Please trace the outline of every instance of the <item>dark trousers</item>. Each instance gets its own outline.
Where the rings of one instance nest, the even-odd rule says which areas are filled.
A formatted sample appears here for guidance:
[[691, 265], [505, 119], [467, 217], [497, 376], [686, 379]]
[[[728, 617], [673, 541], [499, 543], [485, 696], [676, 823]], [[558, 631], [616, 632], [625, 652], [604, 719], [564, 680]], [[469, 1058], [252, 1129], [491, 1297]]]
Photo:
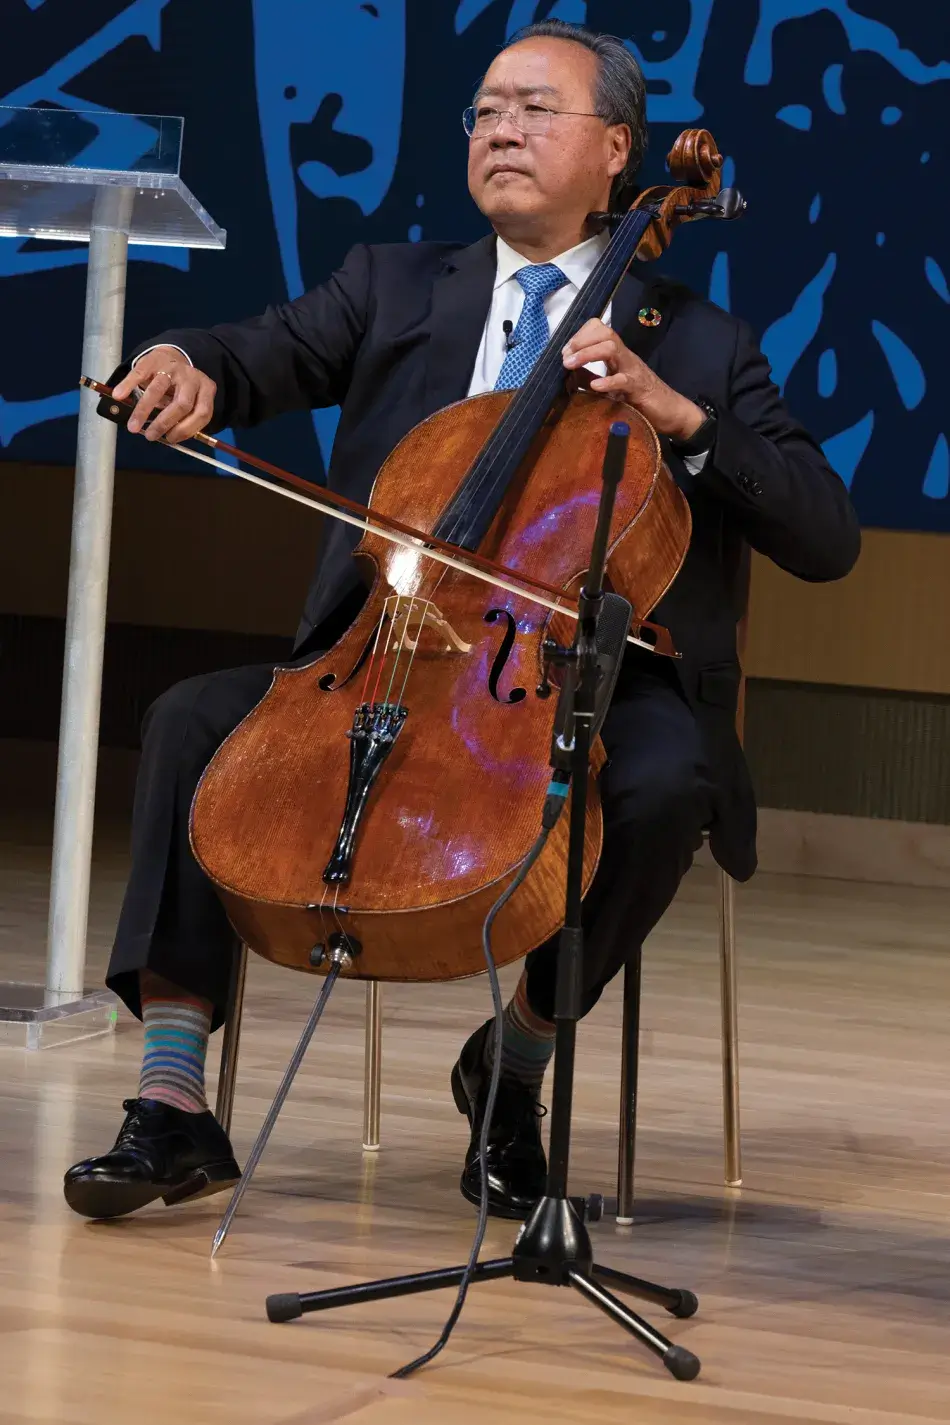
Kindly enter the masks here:
[[[266, 692], [272, 677], [271, 665], [230, 670], [185, 680], [161, 696], [147, 712], [132, 824], [132, 863], [106, 983], [140, 1016], [138, 974], [146, 967], [214, 1004], [214, 1027], [222, 1022], [237, 942], [215, 890], [191, 854], [188, 832], [190, 806], [202, 772], [221, 743]], [[671, 902], [711, 817], [710, 795], [699, 730], [670, 670], [642, 655], [647, 666], [634, 662], [623, 669], [601, 733], [609, 759], [599, 779], [605, 824], [602, 859], [584, 904], [585, 950], [582, 1009], [588, 1013], [633, 948], [642, 943]], [[557, 937], [527, 956], [528, 998], [535, 1013], [553, 1020]]]

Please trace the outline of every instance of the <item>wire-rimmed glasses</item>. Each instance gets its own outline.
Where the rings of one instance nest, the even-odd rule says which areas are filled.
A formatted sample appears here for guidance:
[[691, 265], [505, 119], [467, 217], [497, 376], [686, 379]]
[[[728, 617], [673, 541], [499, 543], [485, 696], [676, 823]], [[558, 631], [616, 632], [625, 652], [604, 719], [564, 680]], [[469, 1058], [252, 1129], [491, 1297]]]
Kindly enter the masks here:
[[464, 109], [462, 116], [463, 128], [469, 137], [486, 138], [495, 132], [502, 119], [507, 118], [524, 134], [544, 134], [550, 131], [552, 118], [561, 115], [584, 117], [603, 117], [597, 114], [584, 111], [562, 111], [535, 104], [512, 104], [505, 110], [489, 104], [482, 103]]

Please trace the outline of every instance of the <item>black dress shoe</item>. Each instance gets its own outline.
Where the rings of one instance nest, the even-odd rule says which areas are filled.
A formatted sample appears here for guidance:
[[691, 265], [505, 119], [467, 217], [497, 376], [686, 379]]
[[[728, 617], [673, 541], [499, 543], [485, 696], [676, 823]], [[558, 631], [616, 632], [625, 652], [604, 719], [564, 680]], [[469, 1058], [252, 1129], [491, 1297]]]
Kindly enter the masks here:
[[65, 1173], [64, 1192], [68, 1205], [78, 1214], [92, 1218], [112, 1218], [132, 1212], [161, 1197], [166, 1205], [214, 1194], [232, 1187], [241, 1176], [229, 1139], [210, 1111], [190, 1113], [158, 1101], [142, 1098], [123, 1101], [127, 1115], [111, 1152], [82, 1161]]
[[[526, 1218], [545, 1189], [547, 1166], [540, 1133], [540, 1120], [544, 1113], [532, 1091], [516, 1078], [501, 1075], [487, 1150], [488, 1197], [490, 1215], [516, 1219]], [[451, 1081], [453, 1096], [460, 1112], [468, 1117], [471, 1128], [471, 1138], [460, 1183], [461, 1192], [468, 1201], [479, 1205], [481, 1181], [479, 1158], [479, 1140], [490, 1081], [490, 1071], [484, 1060], [485, 1042], [493, 1027], [493, 1021], [489, 1021], [467, 1041], [452, 1072]]]

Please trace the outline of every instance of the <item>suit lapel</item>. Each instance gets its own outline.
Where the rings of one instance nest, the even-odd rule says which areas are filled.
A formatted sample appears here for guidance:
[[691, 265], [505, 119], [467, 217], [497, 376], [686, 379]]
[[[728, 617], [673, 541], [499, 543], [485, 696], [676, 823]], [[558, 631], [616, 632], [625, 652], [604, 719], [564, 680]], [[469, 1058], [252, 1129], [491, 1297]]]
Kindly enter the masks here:
[[[678, 298], [684, 289], [657, 272], [645, 280], [631, 274], [625, 277], [615, 297], [611, 314], [611, 326], [622, 338], [626, 346], [658, 373], [663, 344], [675, 315]], [[678, 457], [674, 456], [667, 438], [660, 436], [663, 458], [675, 482], [689, 498], [695, 489], [695, 480]], [[639, 312], [652, 307], [661, 315], [657, 326], [647, 326], [639, 321]]]
[[[613, 301], [611, 313], [611, 326], [623, 339], [626, 346], [655, 369], [657, 350], [665, 334], [668, 317], [658, 288], [663, 289], [663, 279], [649, 278], [645, 280], [629, 271], [620, 285]], [[638, 312], [646, 306], [654, 306], [663, 313], [660, 325], [654, 328], [641, 324], [638, 319]]]
[[432, 306], [428, 323], [429, 339], [426, 362], [424, 417], [466, 396], [490, 305], [496, 272], [495, 235], [491, 234], [448, 258], [433, 285]]

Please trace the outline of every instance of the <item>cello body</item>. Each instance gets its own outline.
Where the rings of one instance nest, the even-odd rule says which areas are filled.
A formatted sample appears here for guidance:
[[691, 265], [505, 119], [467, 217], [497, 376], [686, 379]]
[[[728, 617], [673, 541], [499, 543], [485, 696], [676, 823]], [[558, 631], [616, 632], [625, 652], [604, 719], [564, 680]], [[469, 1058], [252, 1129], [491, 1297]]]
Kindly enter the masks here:
[[[537, 836], [550, 776], [548, 757], [557, 699], [541, 695], [544, 639], [571, 642], [574, 622], [525, 598], [442, 567], [369, 533], [354, 552], [371, 587], [364, 609], [337, 644], [304, 667], [276, 670], [271, 689], [220, 748], [204, 773], [192, 807], [191, 840], [195, 857], [216, 886], [238, 936], [267, 959], [301, 970], [321, 969], [321, 947], [340, 934], [360, 947], [345, 973], [384, 980], [446, 980], [482, 971], [481, 927], [491, 906], [514, 877]], [[610, 424], [622, 417], [631, 430], [614, 516], [607, 570], [610, 585], [645, 619], [674, 579], [689, 543], [689, 506], [662, 464], [657, 436], [638, 412], [578, 389], [545, 419], [478, 549], [497, 563], [577, 595], [585, 569], [598, 509], [603, 457]], [[410, 431], [383, 466], [374, 485], [371, 508], [398, 516], [424, 532], [434, 528], [472, 462], [503, 415], [512, 393], [489, 393], [446, 408]], [[548, 938], [562, 924], [568, 817], [562, 815], [529, 874], [497, 918], [491, 943], [499, 965], [518, 958]], [[586, 819], [585, 891], [596, 869], [602, 836], [599, 801], [593, 786]], [[377, 718], [376, 766], [358, 765], [354, 730]], [[591, 780], [605, 756], [598, 740]]]
[[[271, 688], [211, 759], [193, 800], [190, 831], [193, 854], [216, 887], [238, 935], [261, 956], [302, 971], [324, 971], [331, 951], [342, 951], [349, 976], [398, 981], [441, 981], [482, 971], [485, 917], [518, 874], [537, 840], [551, 777], [549, 758], [557, 705], [546, 678], [545, 641], [572, 643], [576, 610], [597, 519], [608, 430], [620, 418], [630, 429], [612, 521], [606, 571], [608, 586], [630, 602], [639, 629], [675, 579], [691, 538], [689, 506], [664, 465], [656, 433], [637, 411], [566, 381], [560, 349], [591, 316], [602, 314], [634, 257], [648, 260], [664, 251], [676, 226], [700, 217], [738, 217], [746, 203], [734, 189], [721, 193], [722, 158], [708, 130], [687, 130], [667, 157], [672, 184], [645, 190], [626, 215], [590, 215], [611, 225], [611, 240], [565, 318], [518, 391], [480, 395], [441, 410], [408, 432], [378, 473], [368, 510], [338, 498], [366, 531], [354, 553], [370, 591], [362, 611], [336, 645], [304, 666], [276, 670]], [[569, 818], [563, 814], [492, 925], [492, 951], [499, 965], [518, 959], [562, 926]], [[584, 891], [596, 870], [603, 829], [595, 779], [605, 757], [598, 738], [593, 746], [585, 833]], [[673, 652], [666, 630], [655, 630], [657, 650]], [[265, 472], [299, 485], [300, 480], [257, 460]], [[451, 549], [450, 566], [433, 561]]]

